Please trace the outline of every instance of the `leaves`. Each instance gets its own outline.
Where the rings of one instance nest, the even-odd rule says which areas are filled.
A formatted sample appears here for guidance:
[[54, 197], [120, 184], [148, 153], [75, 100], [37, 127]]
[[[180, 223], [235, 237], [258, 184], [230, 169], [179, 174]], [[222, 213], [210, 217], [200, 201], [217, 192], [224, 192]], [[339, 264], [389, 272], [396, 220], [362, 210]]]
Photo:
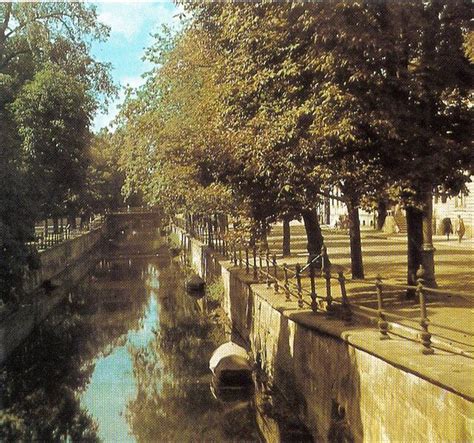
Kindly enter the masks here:
[[84, 185], [90, 122], [93, 112], [116, 91], [109, 74], [109, 66], [96, 61], [90, 54], [90, 41], [108, 37], [108, 28], [98, 22], [95, 7], [81, 3], [57, 2], [39, 2], [35, 3], [0, 3], [0, 134], [2, 142], [0, 146], [0, 181], [3, 185], [0, 197], [0, 294], [3, 301], [17, 301], [21, 290], [22, 276], [29, 259], [29, 251], [24, 242], [32, 240], [35, 219], [55, 211], [78, 211], [80, 204], [80, 194]]
[[[469, 7], [466, 2], [353, 2], [285, 4], [267, 3], [200, 3], [184, 1], [183, 5], [193, 18], [177, 35], [167, 31], [159, 35], [148, 53], [149, 59], [157, 64], [146, 85], [124, 108], [122, 130], [133, 152], [123, 164], [131, 188], [145, 189], [152, 201], [177, 210], [186, 209], [220, 211], [224, 202], [212, 199], [215, 184], [225, 187], [235, 203], [246, 204], [249, 215], [263, 221], [317, 206], [319, 197], [337, 186], [352, 205], [371, 204], [381, 195], [389, 194], [403, 200], [407, 188], [415, 198], [428, 187], [444, 186], [456, 192], [472, 165], [466, 147], [470, 109], [466, 84], [469, 68], [463, 45], [469, 47], [466, 31]], [[201, 198], [208, 191], [209, 199]]]

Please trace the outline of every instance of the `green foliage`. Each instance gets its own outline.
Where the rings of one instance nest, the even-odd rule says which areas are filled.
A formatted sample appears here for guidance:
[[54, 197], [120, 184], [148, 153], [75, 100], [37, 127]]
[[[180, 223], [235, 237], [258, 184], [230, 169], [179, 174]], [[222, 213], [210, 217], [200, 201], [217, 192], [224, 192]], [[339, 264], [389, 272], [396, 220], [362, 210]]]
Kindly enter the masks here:
[[21, 292], [22, 276], [26, 266], [31, 263], [25, 242], [31, 239], [35, 219], [62, 211], [78, 211], [87, 165], [86, 147], [89, 142], [88, 129], [92, 113], [116, 91], [109, 74], [110, 66], [96, 61], [90, 54], [90, 42], [95, 39], [102, 40], [108, 36], [109, 29], [98, 22], [95, 6], [82, 3], [56, 2], [39, 2], [35, 3], [0, 3], [0, 158], [0, 180], [2, 187], [0, 194], [0, 297], [5, 302], [16, 300]]
[[6, 155], [6, 146], [0, 144], [0, 154], [5, 160], [0, 162], [0, 183], [2, 183], [2, 190], [0, 194], [0, 299], [4, 302], [17, 301], [21, 293], [22, 277], [30, 252], [24, 243], [31, 239], [33, 228], [32, 224], [33, 220], [32, 206], [28, 196], [26, 184], [26, 177], [19, 167], [18, 162]]
[[103, 129], [99, 134], [93, 135], [87, 154], [88, 165], [86, 173], [86, 181], [85, 192], [82, 193], [81, 203], [84, 208], [85, 212], [91, 211], [96, 213], [103, 212], [107, 209], [115, 209], [124, 205], [121, 192], [124, 181], [124, 174], [117, 169], [119, 153], [117, 147], [112, 141], [112, 134]]
[[224, 294], [224, 288], [223, 281], [221, 277], [216, 278], [206, 285], [206, 295], [208, 306], [208, 308], [212, 310], [216, 309], [222, 305]]
[[469, 20], [472, 6], [464, 0], [413, 2], [301, 2], [295, 3], [253, 2], [181, 2], [192, 18], [178, 33], [165, 32], [156, 36], [156, 43], [148, 50], [148, 59], [157, 65], [150, 73], [146, 85], [128, 96], [120, 117], [119, 139], [122, 143], [122, 164], [128, 192], [142, 191], [146, 201], [163, 206], [168, 213], [193, 212], [199, 215], [224, 212], [253, 219], [252, 230], [264, 230], [266, 224], [282, 217], [313, 213], [320, 203], [320, 197], [338, 187], [351, 215], [351, 245], [360, 250], [357, 214], [359, 206], [374, 207], [380, 198], [410, 206], [421, 206], [433, 190], [440, 188], [452, 194], [458, 193], [473, 172], [474, 156], [469, 144], [472, 110], [469, 84], [471, 76]]
[[92, 114], [92, 101], [82, 83], [52, 64], [47, 64], [43, 69], [35, 74], [34, 79], [23, 87], [11, 107], [21, 137], [27, 173], [30, 179], [34, 201], [40, 202], [40, 214], [44, 217], [66, 213], [72, 213], [79, 205], [79, 196], [84, 185], [87, 166], [86, 148], [89, 142], [89, 125]]

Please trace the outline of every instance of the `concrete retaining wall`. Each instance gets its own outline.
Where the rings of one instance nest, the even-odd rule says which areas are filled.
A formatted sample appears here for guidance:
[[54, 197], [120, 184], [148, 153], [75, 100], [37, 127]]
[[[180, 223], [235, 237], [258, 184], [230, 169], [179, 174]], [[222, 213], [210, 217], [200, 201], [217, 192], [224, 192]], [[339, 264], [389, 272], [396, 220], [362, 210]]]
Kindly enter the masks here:
[[79, 237], [67, 240], [52, 247], [40, 253], [40, 266], [38, 270], [30, 272], [25, 276], [24, 287], [27, 293], [31, 292], [38, 288], [45, 280], [51, 280], [93, 248], [102, 239], [104, 227], [100, 227]]
[[[363, 349], [364, 338], [373, 339], [374, 331], [355, 329], [352, 333], [354, 344], [359, 340], [363, 345], [351, 344], [350, 333], [344, 338], [342, 322], [318, 317], [319, 327], [313, 325], [314, 315], [301, 313], [282, 302], [278, 305], [270, 296], [264, 285], [253, 284], [245, 272], [234, 267], [222, 257], [216, 256], [200, 242], [192, 239], [189, 246], [193, 267], [206, 279], [222, 276], [225, 292], [223, 306], [233, 325], [248, 342], [270, 379], [299, 408], [298, 413], [311, 431], [316, 441], [396, 442], [463, 442], [474, 441], [474, 409], [472, 400], [452, 391], [449, 386], [444, 387], [391, 362], [382, 352], [378, 355]], [[394, 340], [387, 346], [397, 350], [404, 347], [410, 352], [411, 342]], [[408, 360], [424, 359], [433, 357], [421, 356], [417, 350]]]
[[[79, 237], [68, 240], [40, 253], [40, 261], [41, 265], [39, 269], [28, 274], [25, 278], [25, 291], [30, 294], [28, 302], [20, 305], [11, 311], [4, 307], [4, 311], [0, 313], [0, 365], [4, 362], [17, 346], [23, 342], [38, 324], [42, 322], [48, 315], [64, 298], [67, 293], [67, 286], [72, 281], [76, 281], [89, 270], [90, 266], [95, 263], [95, 260], [82, 260], [85, 256], [89, 257], [101, 239], [107, 227], [103, 226]], [[46, 280], [53, 280], [62, 286], [49, 293], [39, 290], [40, 285]]]

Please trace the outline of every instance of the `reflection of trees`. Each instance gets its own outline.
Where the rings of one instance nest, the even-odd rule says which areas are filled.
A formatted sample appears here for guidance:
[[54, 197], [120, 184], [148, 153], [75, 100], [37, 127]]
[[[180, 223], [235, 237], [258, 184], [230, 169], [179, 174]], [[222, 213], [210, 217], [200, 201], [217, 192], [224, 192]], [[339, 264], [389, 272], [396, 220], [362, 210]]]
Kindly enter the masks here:
[[[138, 329], [147, 296], [143, 282], [129, 280], [126, 290], [110, 287], [110, 281], [105, 274], [99, 278], [93, 274], [73, 291], [72, 304], [65, 303], [57, 309], [9, 360], [1, 370], [0, 397], [3, 409], [0, 413], [0, 441], [57, 441], [67, 439], [74, 441], [97, 441], [97, 426], [87, 412], [81, 409], [77, 393], [88, 384], [94, 369], [94, 360], [98, 355], [109, 352], [125, 335], [130, 329]], [[128, 275], [139, 276], [134, 268]]]
[[210, 376], [208, 366], [208, 360], [213, 351], [224, 339], [223, 330], [198, 312], [195, 301], [184, 293], [183, 278], [174, 267], [160, 271], [159, 297], [161, 301], [160, 320], [160, 327], [154, 338], [146, 348], [132, 348], [134, 375], [137, 382], [137, 397], [129, 403], [127, 417], [131, 429], [138, 441], [223, 441], [231, 439], [242, 440], [257, 439], [252, 434], [254, 427], [251, 411], [244, 405], [229, 412], [222, 404], [212, 399], [209, 388]]
[[125, 227], [117, 233], [110, 245], [110, 251], [123, 255], [132, 254], [150, 254], [156, 252], [163, 243], [165, 239], [157, 236], [157, 228], [146, 228], [130, 225], [132, 226]]
[[13, 356], [2, 370], [2, 394], [4, 410], [1, 415], [0, 437], [5, 440], [44, 441], [57, 441], [68, 436], [74, 441], [96, 441], [96, 426], [88, 414], [81, 409], [74, 392], [85, 384], [92, 374], [93, 365], [81, 365], [80, 340], [90, 334], [90, 329], [79, 316], [70, 313], [63, 322], [60, 315], [56, 315], [51, 318], [38, 330], [38, 334], [27, 342], [23, 348]]

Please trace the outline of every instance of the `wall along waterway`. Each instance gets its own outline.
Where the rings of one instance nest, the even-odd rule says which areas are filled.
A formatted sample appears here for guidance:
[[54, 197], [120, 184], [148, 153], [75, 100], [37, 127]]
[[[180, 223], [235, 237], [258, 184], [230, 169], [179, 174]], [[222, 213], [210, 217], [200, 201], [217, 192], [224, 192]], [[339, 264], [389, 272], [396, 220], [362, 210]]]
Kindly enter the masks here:
[[293, 408], [282, 397], [259, 382], [255, 393], [246, 400], [225, 402], [214, 398], [210, 390], [211, 375], [208, 368], [209, 358], [216, 347], [230, 338], [223, 326], [207, 311], [206, 304], [186, 295], [184, 288], [184, 270], [177, 260], [171, 258], [165, 241], [151, 225], [126, 229], [107, 242], [101, 258], [76, 287], [66, 294], [64, 301], [47, 319], [14, 353], [0, 371], [0, 441], [104, 441], [108, 442], [263, 441], [268, 440], [311, 441], [303, 426], [291, 413]]

